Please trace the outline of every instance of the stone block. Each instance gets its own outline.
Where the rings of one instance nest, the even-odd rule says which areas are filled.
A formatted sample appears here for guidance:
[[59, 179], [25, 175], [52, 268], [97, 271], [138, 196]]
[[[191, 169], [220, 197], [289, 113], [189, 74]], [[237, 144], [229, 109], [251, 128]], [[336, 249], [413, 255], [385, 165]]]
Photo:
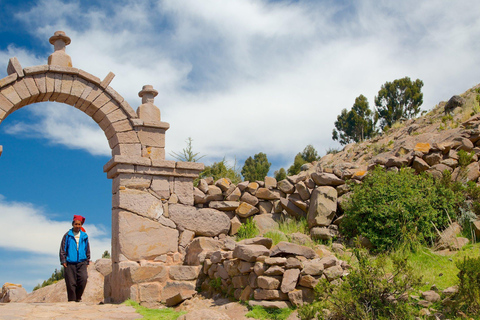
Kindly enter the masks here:
[[193, 188], [193, 180], [189, 178], [177, 177], [175, 177], [174, 184], [174, 192], [177, 196], [179, 201], [179, 203], [192, 206], [194, 205]]
[[193, 231], [198, 236], [216, 236], [220, 234], [227, 234], [230, 229], [230, 220], [227, 215], [214, 209], [199, 209], [189, 206], [175, 204], [169, 206], [169, 216], [177, 225], [180, 230], [185, 230], [185, 229]]
[[254, 292], [254, 299], [259, 300], [280, 300], [284, 301], [288, 300], [288, 295], [284, 293], [279, 290], [256, 289], [255, 289]]
[[276, 277], [265, 276], [261, 275], [263, 276], [258, 276], [257, 280], [257, 284], [259, 288], [264, 289], [271, 290], [275, 290], [279, 288], [280, 286], [280, 280]]
[[18, 76], [15, 72], [14, 74], [11, 74], [0, 80], [0, 88], [4, 87], [10, 84], [11, 84], [17, 80]]
[[264, 308], [271, 309], [283, 309], [290, 308], [291, 306], [290, 302], [284, 301], [261, 301], [252, 300], [248, 301], [249, 306], [253, 307], [256, 306], [260, 306]]
[[261, 214], [265, 214], [272, 213], [273, 207], [273, 206], [272, 202], [268, 201], [262, 201], [258, 203], [258, 207], [260, 215]]
[[77, 102], [82, 95], [84, 91], [87, 87], [87, 83], [84, 79], [76, 77], [75, 76], [72, 82], [71, 90], [70, 91], [70, 95], [65, 101], [65, 103], [70, 105], [75, 106]]
[[281, 198], [280, 194], [281, 193], [276, 190], [274, 190], [262, 187], [263, 188], [259, 188], [256, 192], [255, 195], [258, 199], [271, 200], [277, 200]]
[[165, 148], [165, 130], [163, 129], [141, 127], [137, 129], [137, 133], [142, 145], [149, 146]]
[[235, 211], [238, 207], [240, 203], [241, 202], [235, 201], [212, 201], [208, 204], [210, 208], [222, 211]]
[[201, 268], [200, 266], [175, 265], [170, 267], [169, 272], [170, 278], [173, 280], [178, 280], [182, 281], [195, 280], [197, 279]]
[[170, 185], [169, 178], [167, 177], [157, 176], [153, 176], [152, 181], [151, 188], [157, 195], [163, 199], [169, 199], [170, 195], [173, 190], [171, 190]]
[[115, 134], [112, 138], [108, 140], [110, 148], [113, 149], [116, 145], [121, 144], [138, 144], [139, 142], [138, 138], [135, 132], [133, 131], [130, 131], [126, 132], [119, 132]]
[[252, 245], [238, 244], [234, 250], [233, 253], [234, 258], [236, 258], [249, 262], [255, 262], [258, 256], [269, 256], [270, 252], [265, 246], [261, 245]]
[[152, 282], [154, 283], [143, 283], [139, 285], [138, 286], [139, 298], [140, 302], [145, 303], [157, 303], [160, 299], [162, 293], [162, 289], [160, 283]]
[[280, 288], [282, 292], [286, 293], [290, 292], [294, 290], [297, 284], [298, 279], [300, 274], [300, 270], [298, 269], [288, 269], [284, 272], [282, 280], [281, 287], [282, 288]]
[[0, 109], [2, 110], [6, 113], [10, 112], [11, 108], [14, 106], [13, 103], [8, 100], [4, 95], [0, 93]]
[[241, 202], [237, 209], [235, 210], [236, 214], [242, 218], [246, 218], [256, 213], [258, 213], [259, 209], [246, 202]]
[[167, 267], [163, 263], [159, 262], [148, 262], [141, 266], [133, 267], [128, 269], [130, 276], [131, 281], [136, 284], [140, 283], [151, 282], [165, 282], [168, 278], [168, 274]]
[[119, 208], [124, 209], [128, 211], [133, 212], [144, 217], [154, 220], [159, 218], [164, 212], [162, 203], [160, 200], [149, 193], [144, 191], [132, 189], [127, 189], [123, 190], [119, 190], [116, 194], [113, 195], [113, 199], [112, 204], [114, 208]]
[[312, 193], [309, 210], [307, 217], [309, 227], [322, 226], [326, 226], [330, 225], [336, 213], [337, 207], [337, 191], [332, 187], [326, 186], [316, 187]]
[[29, 77], [25, 77], [23, 80], [27, 88], [30, 93], [30, 98], [28, 102], [28, 104], [30, 104], [36, 102], [40, 94], [40, 93], [36, 85], [35, 81], [32, 76], [27, 76]]
[[66, 74], [65, 73], [62, 77], [60, 92], [60, 93], [55, 101], [60, 102], [64, 103], [70, 96], [70, 93], [72, 88], [74, 77], [74, 76]]
[[188, 265], [199, 265], [205, 261], [207, 254], [221, 249], [223, 245], [221, 241], [217, 240], [207, 237], [197, 237], [188, 245], [186, 249], [185, 262]]
[[17, 108], [22, 100], [18, 94], [15, 90], [12, 85], [8, 85], [10, 86], [3, 87], [0, 91], [1, 94]]
[[18, 77], [24, 77], [24, 75], [25, 75], [20, 63], [16, 57], [14, 57], [9, 59], [9, 62], [7, 67], [7, 71], [8, 75], [14, 74], [14, 73], [18, 75]]
[[[128, 260], [137, 261], [144, 259], [151, 260], [158, 256], [171, 252], [178, 252], [178, 231], [164, 226], [156, 222], [129, 212], [120, 210], [113, 210], [112, 229], [118, 231], [118, 249]], [[112, 248], [116, 245], [112, 238]]]
[[293, 255], [302, 256], [308, 259], [312, 259], [317, 257], [317, 256], [314, 250], [310, 248], [296, 244], [286, 242], [282, 241], [272, 248], [270, 252], [270, 256], [274, 257], [279, 256], [284, 256]]

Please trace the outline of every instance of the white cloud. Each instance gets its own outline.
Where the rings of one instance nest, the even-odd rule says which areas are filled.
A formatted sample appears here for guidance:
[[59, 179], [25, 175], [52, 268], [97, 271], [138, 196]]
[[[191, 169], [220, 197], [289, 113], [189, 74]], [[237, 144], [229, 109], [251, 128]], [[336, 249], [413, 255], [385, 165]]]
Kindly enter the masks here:
[[[79, 2], [38, 1], [31, 11], [18, 16], [20, 22], [29, 27], [42, 46], [48, 47], [48, 37], [56, 30], [65, 30], [73, 41], [67, 48], [74, 65], [102, 78], [111, 70], [117, 75], [111, 84], [135, 109], [140, 103], [137, 93], [144, 84], [152, 84], [159, 92], [156, 102], [162, 113], [162, 120], [172, 124], [166, 136], [167, 152], [181, 150], [187, 137], [193, 137], [195, 150], [207, 155], [206, 162], [216, 161], [224, 157], [242, 159], [261, 151], [283, 163], [312, 143], [321, 154], [327, 148], [337, 146], [331, 139], [333, 124], [341, 109], [350, 108], [357, 96], [364, 93], [373, 109], [374, 97], [384, 82], [407, 76], [424, 80], [424, 109], [430, 108], [440, 101], [462, 92], [478, 82], [480, 59], [476, 40], [480, 35], [480, 22], [476, 17], [480, 4], [474, 1], [456, 2], [406, 1], [401, 3], [388, 1], [323, 2], [317, 1], [295, 2], [286, 1], [270, 2], [263, 0], [159, 1], [144, 2], [122, 1], [120, 5], [105, 4], [87, 8]], [[48, 107], [40, 111], [41, 126], [17, 125], [17, 129], [33, 131], [56, 143], [84, 149], [93, 154], [107, 154], [106, 140], [91, 121], [76, 116], [73, 108], [52, 112], [55, 107]], [[17, 53], [25, 62], [40, 63], [35, 53], [12, 47], [7, 52], [0, 52], [0, 58]], [[61, 136], [66, 130], [72, 134]]]

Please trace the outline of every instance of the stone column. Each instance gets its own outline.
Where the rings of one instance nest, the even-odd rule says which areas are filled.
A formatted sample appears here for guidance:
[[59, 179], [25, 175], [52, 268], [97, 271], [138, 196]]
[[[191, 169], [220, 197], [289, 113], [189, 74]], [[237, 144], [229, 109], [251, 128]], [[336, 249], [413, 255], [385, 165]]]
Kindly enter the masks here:
[[53, 36], [48, 40], [54, 47], [54, 51], [48, 58], [48, 65], [63, 67], [72, 67], [72, 63], [71, 58], [65, 51], [65, 47], [71, 43], [71, 39], [67, 36], [64, 31], [56, 31]]

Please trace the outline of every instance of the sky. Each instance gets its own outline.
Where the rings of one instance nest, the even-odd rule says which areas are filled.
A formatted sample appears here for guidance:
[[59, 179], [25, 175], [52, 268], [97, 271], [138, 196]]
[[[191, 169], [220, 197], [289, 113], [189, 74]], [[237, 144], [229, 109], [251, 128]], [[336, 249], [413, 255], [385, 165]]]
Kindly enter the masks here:
[[[424, 0], [387, 1], [375, 0], [305, 0], [238, 0], [76, 1], [48, 0], [26, 1], [0, 0], [0, 78], [5, 77], [9, 58], [16, 56], [23, 67], [45, 64], [54, 47], [47, 40], [58, 30], [63, 30], [73, 41], [66, 49], [74, 65], [102, 79], [111, 71], [116, 75], [110, 85], [136, 109], [141, 103], [138, 92], [148, 83], [160, 92], [154, 102], [160, 108], [162, 120], [171, 124], [166, 136], [167, 159], [174, 160], [170, 153], [182, 151], [189, 136], [193, 139], [193, 151], [206, 156], [201, 160], [207, 165], [225, 159], [241, 168], [246, 158], [260, 152], [266, 153], [271, 164], [270, 175], [277, 169], [291, 165], [295, 155], [311, 143], [321, 156], [329, 149], [342, 147], [330, 138], [336, 118], [344, 108], [349, 110], [360, 93], [366, 96], [373, 110], [375, 96], [384, 82], [406, 77], [423, 80], [424, 110], [429, 110], [437, 104], [465, 91], [480, 82], [480, 2], [473, 0], [458, 1]], [[59, 268], [58, 253], [61, 237], [70, 227], [73, 214], [86, 215], [85, 227], [90, 237], [93, 260], [98, 259], [105, 250], [110, 250], [111, 226], [111, 182], [101, 168], [111, 157], [107, 141], [102, 131], [92, 119], [73, 107], [57, 103], [41, 103], [27, 106], [11, 114], [0, 125], [0, 143], [3, 147], [0, 163], [0, 285], [6, 282], [20, 283], [29, 291]]]

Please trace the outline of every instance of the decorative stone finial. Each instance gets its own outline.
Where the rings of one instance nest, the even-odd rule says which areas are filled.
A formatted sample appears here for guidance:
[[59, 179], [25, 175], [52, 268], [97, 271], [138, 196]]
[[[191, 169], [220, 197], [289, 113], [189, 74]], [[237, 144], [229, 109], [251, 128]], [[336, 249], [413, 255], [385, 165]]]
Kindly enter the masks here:
[[142, 99], [142, 103], [137, 110], [137, 114], [139, 118], [147, 122], [160, 122], [161, 118], [160, 112], [159, 108], [154, 105], [154, 97], [158, 95], [158, 91], [154, 89], [152, 85], [144, 85], [142, 89], [138, 94]]
[[54, 52], [49, 56], [48, 61], [48, 65], [52, 65], [64, 67], [72, 67], [71, 57], [65, 53], [65, 47], [71, 43], [71, 39], [67, 36], [64, 31], [56, 31], [52, 37], [50, 37], [49, 41], [54, 47]]

